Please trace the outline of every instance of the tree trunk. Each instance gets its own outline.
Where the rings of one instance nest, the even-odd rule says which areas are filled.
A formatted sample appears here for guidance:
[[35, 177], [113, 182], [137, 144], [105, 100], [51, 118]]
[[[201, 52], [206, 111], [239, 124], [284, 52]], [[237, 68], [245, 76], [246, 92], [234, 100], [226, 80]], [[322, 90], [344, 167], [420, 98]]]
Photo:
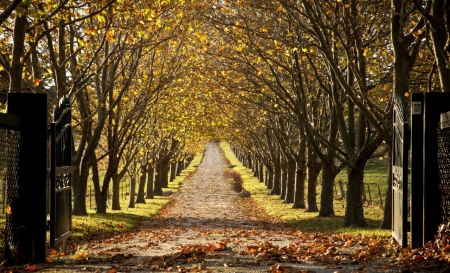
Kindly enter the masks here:
[[259, 164], [258, 172], [258, 176], [259, 182], [264, 182], [264, 165], [261, 161]]
[[448, 62], [450, 50], [448, 42], [450, 28], [449, 22], [450, 18], [446, 17], [449, 15], [449, 6], [448, 1], [433, 1], [431, 13], [433, 17], [433, 20], [429, 20], [432, 40], [434, 49], [435, 60], [437, 64], [437, 72], [439, 76], [439, 80], [441, 89], [441, 92], [450, 92], [450, 70], [448, 67]]
[[307, 200], [307, 206], [305, 211], [308, 212], [318, 212], [319, 210], [317, 206], [317, 200], [316, 196], [317, 194], [316, 189], [317, 181], [321, 168], [321, 166], [317, 166], [317, 164], [313, 164], [308, 166], [308, 178], [307, 193], [308, 191]]
[[154, 197], [153, 182], [154, 184], [154, 175], [155, 169], [151, 164], [148, 168], [147, 180], [147, 184], [146, 197], [148, 199], [153, 199]]
[[81, 180], [82, 180], [80, 172], [80, 167], [79, 165], [75, 165], [73, 170], [72, 177], [72, 186], [74, 198], [72, 213], [73, 215], [84, 216], [88, 214], [87, 212], [86, 203], [86, 193], [87, 187], [83, 187], [83, 185], [87, 185], [87, 183], [82, 183]]
[[157, 163], [155, 169], [155, 176], [154, 183], [153, 194], [156, 196], [162, 196], [163, 191], [162, 193], [161, 178], [161, 163]]
[[135, 192], [136, 180], [135, 176], [132, 176], [130, 179], [130, 186], [129, 199], [128, 208], [135, 208]]
[[294, 203], [295, 188], [296, 180], [296, 175], [297, 165], [294, 159], [295, 158], [289, 157], [287, 160], [287, 173], [286, 190], [285, 199], [284, 197], [285, 203], [289, 204]]
[[[95, 186], [94, 186], [95, 193], [96, 211], [97, 214], [102, 214], [106, 213], [107, 209], [107, 202], [108, 196], [107, 189], [105, 190], [100, 190], [99, 186], [97, 190]], [[94, 167], [93, 165], [93, 174], [92, 178], [94, 185], [95, 185], [100, 183], [100, 179], [98, 174], [98, 170], [95, 165]]]
[[144, 193], [147, 176], [147, 169], [148, 163], [147, 166], [141, 166], [141, 173], [139, 179], [138, 191], [136, 201], [136, 203], [140, 203], [145, 204], [145, 191]]
[[273, 190], [273, 182], [274, 176], [273, 165], [268, 165], [270, 166], [266, 166], [266, 185], [267, 189]]
[[193, 159], [193, 156], [188, 156], [186, 160], [188, 160], [186, 162], [186, 166], [185, 167], [187, 168], [189, 166]]
[[280, 177], [280, 190], [281, 188], [280, 195], [280, 199], [284, 200], [286, 195], [287, 179], [287, 167], [286, 162], [283, 162], [280, 169], [281, 172]]
[[362, 160], [358, 160], [353, 166], [348, 168], [348, 184], [347, 195], [346, 210], [344, 220], [344, 226], [348, 227], [353, 226], [364, 227], [368, 225], [364, 217], [363, 203], [362, 198], [362, 188], [364, 176], [364, 169], [366, 162]]
[[176, 170], [177, 164], [174, 160], [174, 162], [170, 162], [170, 176], [169, 181], [172, 182], [173, 182], [176, 176]]
[[[95, 200], [96, 206], [96, 212], [97, 214], [106, 213], [107, 207], [107, 192], [101, 190], [100, 187], [100, 179], [98, 169], [98, 165], [95, 155], [92, 160], [92, 181], [94, 185]], [[87, 182], [86, 180], [86, 184], [87, 186]], [[87, 180], [87, 175], [86, 178]]]
[[[321, 202], [319, 216], [324, 217], [331, 217], [335, 216], [333, 205], [333, 190], [334, 180], [336, 175], [333, 170], [332, 162], [334, 161], [330, 160], [324, 164], [322, 170], [322, 181]], [[310, 181], [308, 181], [308, 200], [310, 197], [310, 189], [311, 191], [311, 195], [313, 190], [311, 189], [312, 185], [309, 185]], [[313, 186], [315, 187], [316, 182]]]
[[117, 171], [114, 171], [114, 173], [112, 177], [112, 204], [111, 209], [114, 210], [121, 210], [120, 201], [120, 181], [119, 176], [117, 173]]
[[275, 163], [274, 165], [273, 174], [273, 185], [272, 189], [270, 193], [272, 195], [280, 195], [281, 191], [281, 166], [279, 163]]
[[292, 208], [305, 208], [305, 198], [304, 200], [305, 192], [304, 188], [305, 184], [306, 174], [303, 167], [297, 166], [296, 170], [295, 181], [295, 189], [294, 202]]
[[254, 177], [258, 177], [259, 171], [259, 166], [258, 162], [254, 157], [253, 159], [253, 175]]
[[169, 173], [170, 161], [166, 160], [168, 161], [164, 161], [161, 165], [161, 178], [160, 182], [161, 188], [168, 188], [169, 177]]
[[181, 160], [177, 162], [176, 175], [179, 176], [180, 176], [182, 171], [183, 171], [183, 165], [184, 167], [183, 160]]
[[[92, 166], [91, 162], [96, 161], [93, 155], [87, 152], [82, 159], [80, 164], [75, 167], [73, 177], [72, 186], [74, 193], [74, 205], [73, 209], [72, 214], [82, 216], [87, 215], [86, 201], [87, 181], [88, 179], [90, 166]], [[96, 192], [96, 201], [98, 196], [100, 192], [99, 185], [97, 188], [95, 187], [96, 183], [99, 184], [98, 180], [94, 182], [94, 188]], [[79, 172], [76, 172], [78, 168]]]
[[[391, 229], [392, 227], [392, 163], [388, 164], [388, 175], [387, 180], [386, 195], [384, 209], [384, 215], [382, 223], [380, 227], [380, 228], [385, 229]], [[391, 149], [389, 149], [389, 154], [391, 154]]]
[[25, 43], [24, 45], [25, 34], [27, 27], [27, 18], [26, 11], [27, 7], [23, 6], [23, 11], [24, 13], [20, 15], [16, 13], [14, 24], [14, 29], [12, 49], [12, 53], [10, 65], [10, 80], [9, 91], [13, 93], [18, 93], [22, 92], [22, 73], [24, 62], [22, 58], [24, 51]]

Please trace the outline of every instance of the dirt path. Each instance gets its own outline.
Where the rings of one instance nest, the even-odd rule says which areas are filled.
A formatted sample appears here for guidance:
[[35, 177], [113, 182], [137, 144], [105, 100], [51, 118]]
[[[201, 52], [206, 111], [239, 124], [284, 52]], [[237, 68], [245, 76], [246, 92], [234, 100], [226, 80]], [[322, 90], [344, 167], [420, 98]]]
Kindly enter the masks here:
[[[333, 262], [326, 263], [314, 259], [308, 260], [303, 254], [300, 259], [300, 250], [308, 251], [308, 243], [302, 240], [302, 233], [289, 227], [281, 222], [263, 215], [250, 198], [241, 198], [232, 188], [229, 177], [225, 175], [227, 167], [218, 143], [210, 143], [206, 146], [203, 160], [194, 174], [184, 182], [179, 191], [171, 197], [171, 203], [158, 216], [143, 222], [134, 231], [99, 242], [95, 242], [78, 251], [85, 251], [89, 253], [87, 259], [71, 260], [61, 264], [55, 263], [41, 272], [135, 272], [163, 271], [170, 272], [315, 272], [319, 273], [346, 272], [381, 272], [376, 268], [369, 269], [360, 265], [352, 265], [348, 262], [344, 263], [345, 255], [343, 251], [340, 265]], [[382, 272], [398, 272], [384, 269]]]

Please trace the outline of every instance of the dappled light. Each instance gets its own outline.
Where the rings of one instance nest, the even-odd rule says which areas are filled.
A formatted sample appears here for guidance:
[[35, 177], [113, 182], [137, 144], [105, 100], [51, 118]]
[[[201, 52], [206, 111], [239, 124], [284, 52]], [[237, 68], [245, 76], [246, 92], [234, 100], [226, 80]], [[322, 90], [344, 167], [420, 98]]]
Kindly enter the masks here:
[[[18, 122], [17, 130], [28, 124], [11, 113], [11, 93], [43, 94], [43, 106], [48, 106], [48, 120], [58, 119], [51, 110], [65, 97], [70, 130], [45, 139], [50, 147], [55, 139], [66, 137], [67, 162], [62, 165], [67, 198], [64, 203], [66, 231], [58, 242], [63, 251], [56, 246], [49, 250], [49, 261], [69, 263], [74, 267], [80, 260], [107, 267], [82, 269], [86, 271], [128, 272], [140, 270], [191, 272], [213, 272], [217, 269], [233, 271], [250, 268], [272, 272], [308, 272], [326, 269], [363, 271], [376, 270], [449, 270], [449, 237], [435, 226], [435, 241], [422, 242], [419, 250], [405, 244], [412, 213], [411, 199], [399, 199], [410, 194], [407, 173], [409, 130], [394, 126], [393, 112], [400, 112], [405, 125], [412, 117], [409, 108], [415, 94], [427, 92], [450, 92], [449, 1], [275, 0], [260, 1], [244, 0], [84, 0], [0, 1], [0, 21], [2, 28], [0, 43], [0, 136], [14, 141], [8, 116]], [[5, 141], [0, 150], [0, 182], [3, 193], [2, 205], [5, 222], [12, 215], [13, 187], [7, 183], [16, 157], [4, 156], [15, 144]], [[35, 205], [47, 209], [48, 237], [53, 238], [55, 204], [49, 196], [55, 188], [47, 189], [47, 203]], [[58, 156], [50, 149], [41, 161], [50, 163]], [[19, 255], [22, 249], [4, 241], [5, 248]], [[47, 268], [21, 266], [17, 270], [36, 271]], [[53, 179], [61, 171], [47, 167]], [[397, 229], [405, 234], [399, 248]], [[401, 154], [394, 140], [406, 145]], [[16, 272], [1, 264], [5, 271]], [[38, 181], [47, 188], [48, 181]]]

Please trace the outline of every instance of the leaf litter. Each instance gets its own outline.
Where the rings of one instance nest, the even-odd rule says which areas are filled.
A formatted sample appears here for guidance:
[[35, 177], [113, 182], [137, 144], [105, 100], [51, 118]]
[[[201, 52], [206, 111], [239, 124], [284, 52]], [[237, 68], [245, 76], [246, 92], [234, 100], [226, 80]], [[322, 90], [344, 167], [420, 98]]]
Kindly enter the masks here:
[[450, 237], [442, 236], [420, 249], [401, 248], [394, 241], [374, 236], [336, 234], [321, 232], [304, 232], [293, 227], [278, 218], [268, 215], [250, 198], [240, 198], [237, 193], [242, 190], [241, 176], [227, 167], [229, 163], [216, 143], [209, 143], [205, 150], [205, 155], [199, 168], [185, 180], [179, 191], [170, 197], [170, 202], [157, 215], [141, 223], [133, 229], [111, 237], [71, 243], [69, 253], [62, 255], [52, 250], [50, 255], [52, 262], [49, 267], [32, 267], [33, 271], [52, 272], [147, 272], [151, 271], [168, 272], [271, 272], [275, 273], [292, 272], [403, 272], [450, 272]]

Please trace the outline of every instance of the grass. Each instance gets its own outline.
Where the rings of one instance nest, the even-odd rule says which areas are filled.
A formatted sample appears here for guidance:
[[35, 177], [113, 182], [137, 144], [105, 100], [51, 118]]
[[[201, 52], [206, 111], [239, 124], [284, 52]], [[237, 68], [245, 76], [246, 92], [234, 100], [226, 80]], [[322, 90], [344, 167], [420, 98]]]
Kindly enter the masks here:
[[[244, 182], [243, 186], [246, 190], [251, 192], [252, 198], [256, 200], [258, 204], [264, 208], [269, 215], [276, 216], [288, 222], [302, 230], [314, 232], [327, 232], [353, 234], [375, 235], [376, 236], [387, 237], [391, 236], [391, 231], [379, 229], [383, 216], [383, 210], [380, 205], [372, 204], [368, 204], [364, 209], [368, 227], [364, 228], [358, 228], [354, 227], [350, 228], [343, 227], [345, 210], [345, 200], [337, 197], [334, 200], [334, 205], [335, 217], [318, 217], [318, 213], [310, 213], [304, 212], [304, 209], [292, 209], [291, 204], [285, 204], [278, 195], [269, 195], [270, 191], [265, 187], [264, 183], [259, 182], [250, 170], [242, 166], [231, 150], [228, 144], [222, 142], [221, 146], [225, 153], [225, 155], [234, 167], [233, 169], [240, 174]], [[378, 185], [385, 190], [387, 175], [387, 162], [385, 160], [380, 162], [372, 161], [366, 166], [366, 183], [373, 188]], [[341, 173], [336, 180], [341, 179], [345, 181], [345, 173]], [[317, 195], [317, 204], [320, 205], [320, 195]], [[320, 194], [320, 184], [316, 192]], [[383, 189], [382, 196], [384, 198], [385, 192]]]
[[[96, 214], [94, 208], [90, 208], [88, 204], [88, 216], [73, 216], [72, 220], [73, 236], [74, 239], [81, 238], [86, 238], [106, 235], [119, 232], [133, 228], [137, 223], [154, 215], [165, 205], [169, 202], [169, 196], [155, 196], [155, 199], [146, 199], [146, 204], [135, 204], [135, 208], [127, 208], [128, 204], [128, 198], [121, 198], [121, 210], [108, 210], [106, 214]], [[201, 163], [204, 154], [197, 154], [186, 170], [182, 171], [180, 175], [175, 178], [173, 182], [169, 182], [169, 188], [165, 189], [174, 192], [176, 192], [186, 177], [191, 173], [196, 170], [196, 166]]]
[[[87, 198], [88, 215], [84, 216], [72, 216], [72, 239], [75, 241], [82, 240], [86, 240], [97, 237], [105, 236], [128, 230], [137, 225], [137, 223], [154, 215], [169, 202], [169, 196], [157, 196], [153, 199], [146, 199], [144, 204], [135, 204], [135, 208], [128, 208], [128, 196], [121, 198], [121, 210], [113, 210], [109, 209], [106, 214], [97, 214], [95, 211], [95, 200]], [[169, 182], [168, 188], [162, 191], [169, 190], [173, 192], [177, 191], [187, 176], [197, 169], [197, 165], [202, 162], [203, 154], [197, 154], [188, 167], [182, 171], [180, 175], [175, 178], [173, 182]], [[0, 214], [0, 229], [5, 230], [5, 216]], [[0, 237], [0, 248], [4, 248], [4, 232]]]
[[[387, 237], [391, 235], [391, 230], [378, 230], [383, 216], [383, 211], [380, 205], [376, 203], [365, 207], [365, 217], [370, 227], [364, 228], [343, 228], [343, 218], [345, 211], [345, 200], [340, 200], [337, 194], [334, 201], [335, 217], [328, 218], [318, 217], [318, 213], [307, 213], [300, 209], [292, 209], [290, 204], [285, 204], [278, 196], [270, 195], [264, 184], [259, 182], [250, 170], [242, 166], [226, 143], [222, 143], [221, 146], [234, 168], [241, 176], [244, 182], [243, 188], [251, 192], [252, 196], [266, 211], [270, 215], [277, 216], [305, 231], [373, 235]], [[140, 221], [155, 215], [161, 208], [169, 202], [169, 196], [155, 196], [155, 199], [146, 199], [146, 204], [135, 204], [135, 208], [128, 208], [128, 198], [121, 198], [121, 210], [108, 210], [106, 214], [97, 214], [88, 202], [88, 216], [72, 216], [73, 240], [83, 240], [113, 234], [131, 229]], [[367, 164], [365, 175], [365, 183], [374, 189], [380, 186], [383, 200], [384, 200], [388, 164], [386, 160], [373, 160]], [[204, 154], [198, 154], [187, 168], [173, 182], [169, 182], [169, 188], [164, 190], [176, 192], [187, 176], [194, 171], [201, 162]], [[346, 181], [345, 172], [339, 174], [336, 180]], [[370, 190], [373, 199], [378, 195], [378, 191]], [[320, 195], [318, 195], [318, 204], [320, 204]], [[316, 191], [320, 193], [320, 186]], [[340, 193], [338, 188], [335, 193]], [[3, 240], [0, 244], [3, 245]]]

